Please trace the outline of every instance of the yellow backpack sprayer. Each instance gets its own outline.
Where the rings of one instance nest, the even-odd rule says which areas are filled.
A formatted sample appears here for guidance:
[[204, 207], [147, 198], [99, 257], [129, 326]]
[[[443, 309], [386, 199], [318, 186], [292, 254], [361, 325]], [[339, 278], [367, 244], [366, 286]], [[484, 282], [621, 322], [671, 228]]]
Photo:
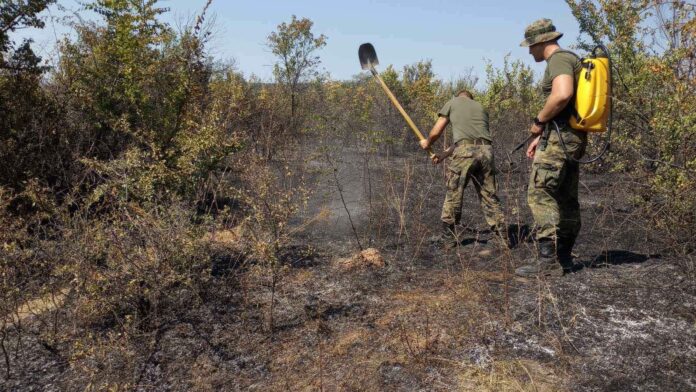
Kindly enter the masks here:
[[[574, 104], [574, 112], [570, 119], [569, 124], [573, 129], [589, 132], [607, 132], [611, 113], [611, 66], [608, 51], [603, 45], [598, 45], [593, 51], [590, 57], [582, 59], [582, 69], [579, 76]], [[603, 51], [602, 55], [597, 54], [598, 49]]]
[[[567, 124], [573, 129], [586, 132], [598, 133], [607, 132], [605, 145], [597, 156], [587, 160], [577, 160], [569, 156], [558, 125], [554, 120], [548, 125], [557, 132], [561, 145], [569, 159], [581, 163], [589, 163], [597, 161], [607, 152], [610, 145], [612, 126], [612, 84], [611, 61], [608, 49], [603, 45], [597, 45], [588, 57], [581, 59], [582, 68], [577, 78], [577, 83], [573, 103], [573, 112]], [[513, 152], [517, 151], [536, 135], [531, 136], [515, 148]]]

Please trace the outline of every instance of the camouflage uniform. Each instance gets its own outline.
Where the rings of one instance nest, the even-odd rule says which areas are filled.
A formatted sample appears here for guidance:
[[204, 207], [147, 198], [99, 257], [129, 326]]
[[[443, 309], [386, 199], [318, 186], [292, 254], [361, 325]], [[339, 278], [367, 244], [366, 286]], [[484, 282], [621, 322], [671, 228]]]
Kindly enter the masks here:
[[[578, 160], [584, 155], [587, 143], [587, 133], [570, 128], [566, 123], [574, 111], [572, 98], [567, 106], [557, 114], [553, 121], [548, 123], [536, 150], [530, 176], [527, 198], [536, 225], [539, 254], [531, 263], [516, 270], [517, 275], [528, 276], [538, 273], [562, 275], [564, 270], [572, 269], [572, 249], [581, 227], [581, 218], [578, 198], [579, 166]], [[574, 88], [582, 66], [578, 57], [572, 53], [559, 49], [546, 58], [547, 66], [541, 84], [543, 94], [546, 98], [550, 96], [554, 79], [562, 74], [574, 77]], [[539, 19], [525, 29], [525, 39], [520, 46], [529, 46], [558, 39], [562, 36], [549, 19]], [[559, 132], [566, 147], [566, 152], [559, 138]]]
[[475, 187], [488, 225], [499, 230], [504, 230], [504, 217], [500, 201], [496, 195], [496, 185], [495, 176], [496, 172], [491, 145], [480, 145], [460, 143], [455, 149], [449, 160], [448, 168], [447, 191], [442, 210], [441, 219], [445, 224], [452, 225], [459, 223], [461, 218], [463, 194], [466, 187], [471, 179]]
[[462, 212], [462, 205], [464, 190], [471, 180], [474, 184], [488, 225], [494, 229], [505, 240], [507, 232], [500, 202], [496, 195], [495, 168], [492, 149], [492, 139], [489, 129], [489, 120], [487, 111], [480, 103], [460, 92], [457, 96], [451, 99], [439, 110], [438, 115], [447, 119], [452, 128], [452, 136], [455, 147], [448, 161], [447, 191], [442, 210], [441, 219], [443, 223], [443, 232], [441, 238], [447, 247], [455, 245], [460, 241], [453, 228], [460, 222]]
[[[558, 239], [574, 243], [580, 230], [581, 224], [578, 195], [579, 173], [579, 164], [569, 159], [566, 155], [561, 145], [555, 130], [550, 130], [547, 145], [545, 149], [538, 148], [533, 161], [528, 190], [527, 199], [537, 227], [537, 240], [553, 240], [554, 242]], [[561, 128], [561, 133], [569, 155], [575, 159], [580, 159], [584, 153], [587, 141], [587, 133], [567, 127]]]

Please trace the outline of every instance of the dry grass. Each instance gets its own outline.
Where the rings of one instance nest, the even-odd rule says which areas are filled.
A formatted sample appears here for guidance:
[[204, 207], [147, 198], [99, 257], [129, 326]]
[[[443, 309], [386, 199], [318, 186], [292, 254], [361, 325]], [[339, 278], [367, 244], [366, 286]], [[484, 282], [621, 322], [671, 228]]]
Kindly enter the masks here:
[[514, 361], [497, 361], [492, 363], [489, 369], [485, 370], [474, 367], [463, 368], [457, 375], [458, 384], [456, 389], [464, 391], [498, 392], [517, 391], [540, 392], [558, 392], [566, 390], [562, 383], [562, 378], [556, 374], [555, 370], [541, 363], [530, 360], [518, 360]]
[[[440, 288], [389, 289], [376, 291], [380, 299], [376, 309], [370, 309], [364, 320], [347, 320], [319, 319], [306, 323], [303, 328], [285, 335], [280, 343], [273, 347], [272, 366], [274, 378], [264, 385], [270, 390], [407, 390], [432, 377], [430, 390], [489, 391], [563, 391], [559, 370], [537, 361], [497, 359], [493, 358], [479, 365], [457, 358], [471, 346], [485, 337], [488, 332], [482, 326], [498, 318], [481, 306], [485, 293], [480, 290], [484, 281], [473, 273], [464, 278], [454, 278], [445, 272], [429, 280], [444, 283]], [[289, 274], [288, 279], [299, 284], [307, 284], [306, 271]], [[397, 377], [390, 382], [390, 377]]]

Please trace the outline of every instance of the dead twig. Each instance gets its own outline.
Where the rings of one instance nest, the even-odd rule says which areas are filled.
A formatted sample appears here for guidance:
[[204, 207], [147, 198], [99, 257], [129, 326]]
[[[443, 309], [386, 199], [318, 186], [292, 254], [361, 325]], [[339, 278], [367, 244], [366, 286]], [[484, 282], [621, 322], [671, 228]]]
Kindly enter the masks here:
[[338, 169], [332, 161], [330, 156], [327, 151], [325, 156], [329, 165], [331, 166], [333, 177], [335, 181], [337, 189], [339, 193], [342, 204], [347, 214], [348, 219], [357, 244], [360, 251], [364, 250], [363, 246], [362, 246], [354, 223], [343, 194], [343, 189], [337, 174]]

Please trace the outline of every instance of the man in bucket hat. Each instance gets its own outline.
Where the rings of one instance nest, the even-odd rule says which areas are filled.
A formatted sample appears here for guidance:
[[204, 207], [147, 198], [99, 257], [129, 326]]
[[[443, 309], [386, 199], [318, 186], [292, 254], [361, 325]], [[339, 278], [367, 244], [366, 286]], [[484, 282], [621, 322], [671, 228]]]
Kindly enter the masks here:
[[[528, 202], [535, 221], [537, 244], [537, 256], [527, 261], [527, 264], [517, 269], [516, 274], [522, 276], [560, 276], [573, 269], [572, 250], [581, 226], [578, 196], [579, 164], [575, 161], [581, 158], [585, 152], [587, 141], [587, 133], [573, 129], [567, 124], [573, 111], [573, 99], [582, 62], [574, 53], [560, 48], [558, 41], [563, 34], [558, 32], [550, 19], [539, 19], [525, 29], [525, 39], [519, 46], [527, 47], [536, 62], [546, 61], [547, 65], [541, 84], [546, 101], [543, 108], [534, 119], [529, 132], [537, 136], [528, 147], [527, 156], [533, 160], [528, 189]], [[568, 154], [564, 151], [555, 128], [557, 125]]]

